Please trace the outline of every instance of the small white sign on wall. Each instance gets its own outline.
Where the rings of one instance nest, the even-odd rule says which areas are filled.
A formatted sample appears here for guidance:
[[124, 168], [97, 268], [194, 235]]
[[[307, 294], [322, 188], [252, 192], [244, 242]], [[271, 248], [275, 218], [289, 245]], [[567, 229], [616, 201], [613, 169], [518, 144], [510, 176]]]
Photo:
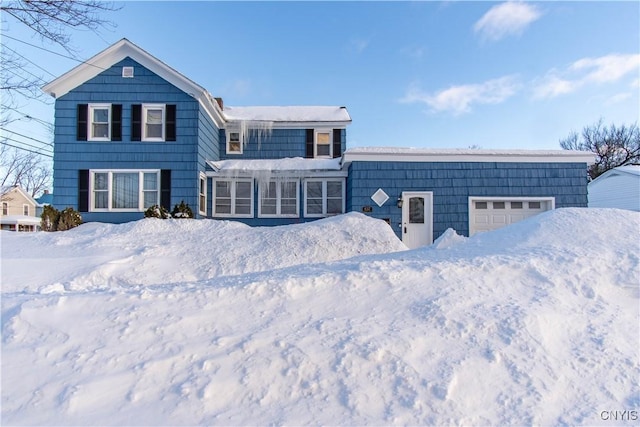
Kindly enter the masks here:
[[380, 208], [389, 198], [389, 197], [380, 187], [371, 197], [371, 198]]

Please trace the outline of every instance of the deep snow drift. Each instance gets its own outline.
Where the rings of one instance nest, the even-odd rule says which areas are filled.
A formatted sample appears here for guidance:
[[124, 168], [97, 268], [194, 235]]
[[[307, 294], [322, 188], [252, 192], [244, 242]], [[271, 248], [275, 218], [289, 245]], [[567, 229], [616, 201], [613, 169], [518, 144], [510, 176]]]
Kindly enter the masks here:
[[255, 229], [225, 221], [145, 220], [122, 225], [88, 224], [64, 233], [2, 233], [2, 425], [306, 425], [597, 424], [637, 424], [639, 406], [640, 213], [599, 209], [558, 209], [496, 231], [464, 239], [450, 230], [430, 247], [407, 251], [385, 223], [355, 213], [295, 226]]

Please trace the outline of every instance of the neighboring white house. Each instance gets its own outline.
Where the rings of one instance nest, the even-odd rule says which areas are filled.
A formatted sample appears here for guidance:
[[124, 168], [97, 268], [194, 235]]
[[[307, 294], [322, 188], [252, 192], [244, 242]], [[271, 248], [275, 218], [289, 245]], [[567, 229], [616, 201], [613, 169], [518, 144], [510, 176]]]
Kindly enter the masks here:
[[636, 211], [640, 211], [640, 165], [627, 165], [612, 169], [604, 173], [588, 184], [588, 207], [594, 207], [618, 208]]
[[0, 200], [1, 204], [0, 215], [0, 226], [2, 230], [21, 231], [39, 231], [41, 219], [37, 215], [36, 209], [39, 205], [32, 197], [19, 186], [13, 186], [2, 189]]

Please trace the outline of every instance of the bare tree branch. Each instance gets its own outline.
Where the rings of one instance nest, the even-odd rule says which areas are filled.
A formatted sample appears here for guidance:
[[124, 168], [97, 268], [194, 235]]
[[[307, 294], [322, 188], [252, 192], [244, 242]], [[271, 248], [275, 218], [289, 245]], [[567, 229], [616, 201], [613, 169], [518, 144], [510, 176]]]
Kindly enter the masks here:
[[640, 163], [640, 130], [636, 122], [629, 126], [623, 125], [617, 127], [613, 124], [608, 127], [602, 124], [604, 120], [600, 119], [596, 124], [584, 128], [579, 136], [575, 131], [566, 138], [560, 141], [560, 146], [564, 149], [571, 150], [590, 151], [596, 154], [596, 162], [588, 168], [589, 178], [594, 179], [603, 173], [616, 167], [631, 164]]

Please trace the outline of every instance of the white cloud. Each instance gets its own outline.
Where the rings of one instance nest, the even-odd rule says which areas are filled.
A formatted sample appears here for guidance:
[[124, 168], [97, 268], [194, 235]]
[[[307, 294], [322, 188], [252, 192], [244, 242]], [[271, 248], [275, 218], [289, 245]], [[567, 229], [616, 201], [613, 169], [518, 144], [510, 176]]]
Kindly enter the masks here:
[[474, 31], [480, 34], [484, 39], [496, 41], [510, 35], [519, 35], [533, 22], [541, 17], [542, 13], [536, 6], [521, 2], [512, 2], [510, 1], [493, 7], [474, 24]]
[[519, 87], [515, 77], [511, 76], [507, 76], [500, 78], [491, 80], [478, 84], [474, 84], [454, 86], [445, 89], [432, 94], [426, 93], [419, 88], [416, 84], [411, 85], [401, 102], [408, 103], [414, 103], [418, 102], [426, 104], [434, 112], [450, 112], [456, 115], [470, 112], [474, 105], [491, 104], [497, 104], [503, 102], [517, 92]]
[[534, 98], [551, 98], [570, 93], [589, 85], [615, 82], [632, 73], [638, 74], [640, 70], [640, 54], [612, 54], [596, 58], [584, 58], [574, 62], [564, 70], [552, 70], [543, 77], [535, 82], [533, 90]]

